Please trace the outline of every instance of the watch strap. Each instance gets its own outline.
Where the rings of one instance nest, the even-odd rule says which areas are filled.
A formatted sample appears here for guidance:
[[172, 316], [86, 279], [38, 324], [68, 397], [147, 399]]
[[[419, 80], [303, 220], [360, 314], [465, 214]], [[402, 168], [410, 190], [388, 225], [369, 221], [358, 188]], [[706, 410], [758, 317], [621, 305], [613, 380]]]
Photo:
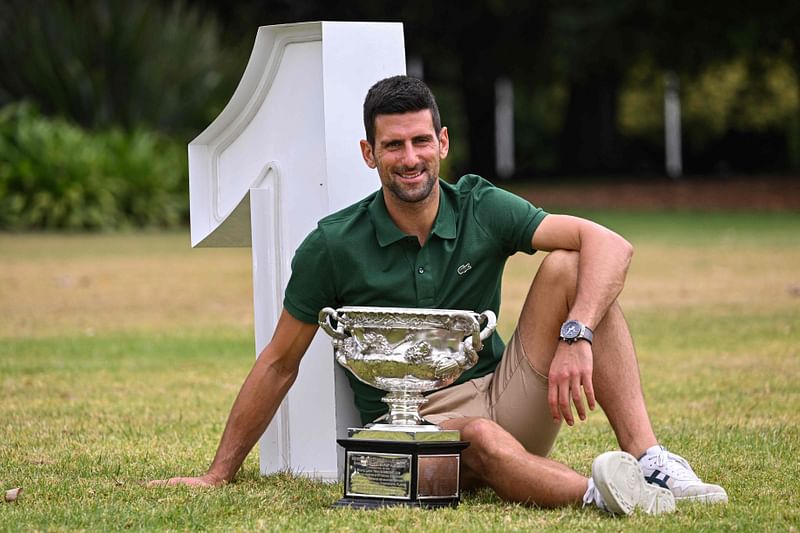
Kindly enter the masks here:
[[583, 327], [581, 331], [575, 340], [583, 339], [589, 342], [591, 345], [593, 341], [593, 331], [587, 326], [583, 325]]
[[[579, 340], [586, 340], [591, 345], [593, 341], [593, 330], [578, 320], [567, 320], [563, 324], [559, 334], [559, 339], [571, 344]], [[565, 336], [561, 333], [568, 324], [571, 325], [576, 325], [580, 328], [577, 335], [568, 337]]]

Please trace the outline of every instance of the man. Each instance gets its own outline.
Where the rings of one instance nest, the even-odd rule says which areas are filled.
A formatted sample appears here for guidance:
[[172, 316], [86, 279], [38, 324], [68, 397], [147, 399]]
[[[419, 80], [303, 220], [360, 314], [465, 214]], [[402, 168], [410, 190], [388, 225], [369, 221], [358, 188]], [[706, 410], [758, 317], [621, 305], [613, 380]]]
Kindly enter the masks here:
[[[550, 251], [535, 276], [514, 334], [506, 348], [496, 334], [480, 354], [480, 361], [453, 386], [430, 394], [421, 412], [429, 420], [447, 429], [457, 429], [470, 446], [463, 454], [463, 487], [490, 486], [504, 499], [551, 507], [584, 501], [616, 514], [630, 514], [637, 506], [650, 513], [673, 511], [675, 498], [715, 502], [728, 500], [723, 488], [701, 482], [684, 460], [658, 445], [644, 404], [634, 346], [617, 302], [633, 250], [628, 242], [604, 227], [579, 218], [550, 214], [476, 176], [467, 175], [451, 186], [439, 179], [440, 162], [449, 152], [448, 130], [441, 123], [435, 99], [423, 82], [403, 75], [381, 80], [370, 89], [364, 104], [365, 139], [360, 142], [364, 162], [379, 173], [381, 189], [358, 203], [323, 219], [297, 250], [281, 316], [272, 339], [254, 365], [235, 402], [214, 460], [205, 476], [157, 481], [152, 484], [218, 485], [230, 481], [263, 431], [297, 375], [300, 360], [317, 330], [317, 313], [324, 306], [361, 305], [499, 310], [500, 284], [505, 260], [515, 252]], [[547, 457], [563, 420], [575, 424], [574, 409], [581, 421], [597, 402], [603, 407], [623, 451], [604, 453], [596, 459], [589, 479]], [[352, 378], [355, 400], [365, 422], [378, 418], [386, 407], [378, 399], [384, 394]]]

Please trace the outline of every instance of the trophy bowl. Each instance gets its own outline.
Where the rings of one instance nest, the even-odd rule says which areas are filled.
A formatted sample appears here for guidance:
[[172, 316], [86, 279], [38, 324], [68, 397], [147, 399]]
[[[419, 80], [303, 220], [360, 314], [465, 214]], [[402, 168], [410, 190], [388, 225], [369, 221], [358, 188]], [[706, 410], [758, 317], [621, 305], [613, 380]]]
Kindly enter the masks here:
[[389, 393], [383, 400], [391, 407], [386, 419], [390, 426], [404, 426], [424, 424], [417, 407], [426, 401], [422, 393], [433, 391], [451, 385], [466, 370], [475, 365], [484, 341], [496, 330], [496, 315], [490, 310], [479, 313], [462, 310], [351, 306], [337, 309], [326, 307], [319, 312], [319, 324], [332, 339], [336, 360], [361, 381]]

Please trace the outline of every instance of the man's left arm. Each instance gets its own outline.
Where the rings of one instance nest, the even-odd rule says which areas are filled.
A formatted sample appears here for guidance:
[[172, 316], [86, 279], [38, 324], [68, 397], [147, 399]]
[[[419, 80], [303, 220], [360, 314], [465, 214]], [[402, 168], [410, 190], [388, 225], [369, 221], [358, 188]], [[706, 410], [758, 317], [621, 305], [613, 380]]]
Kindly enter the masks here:
[[[577, 320], [594, 330], [602, 320], [609, 308], [621, 292], [633, 252], [632, 245], [616, 233], [596, 223], [580, 218], [564, 215], [547, 215], [535, 230], [532, 240], [533, 247], [540, 251], [567, 250], [579, 252], [578, 280], [575, 297], [569, 309], [568, 319]], [[573, 422], [572, 413], [569, 403], [571, 398], [581, 419], [586, 419], [580, 392], [582, 387], [589, 407], [593, 410], [595, 402], [592, 380], [593, 357], [590, 342], [580, 341], [570, 344], [559, 342], [549, 373], [549, 404], [555, 422], [563, 418], [571, 426]]]
[[580, 255], [578, 284], [575, 300], [570, 310], [570, 317], [580, 321], [594, 329], [621, 292], [633, 252], [633, 246], [622, 237], [607, 228], [585, 219], [566, 215], [549, 215], [541, 221], [533, 236], [532, 245], [536, 250], [549, 251], [559, 249], [577, 251]]

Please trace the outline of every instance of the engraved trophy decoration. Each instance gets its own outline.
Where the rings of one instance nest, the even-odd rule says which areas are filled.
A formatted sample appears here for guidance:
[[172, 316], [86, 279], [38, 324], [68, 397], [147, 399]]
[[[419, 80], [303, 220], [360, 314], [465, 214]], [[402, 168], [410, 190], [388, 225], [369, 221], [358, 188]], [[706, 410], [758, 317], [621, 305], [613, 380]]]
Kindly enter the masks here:
[[389, 393], [381, 400], [389, 404], [389, 412], [376, 422], [364, 428], [349, 428], [348, 438], [336, 440], [345, 449], [344, 496], [334, 506], [377, 507], [396, 504], [428, 507], [457, 506], [460, 497], [459, 486], [460, 454], [468, 445], [456, 430], [445, 430], [423, 420], [418, 408], [427, 401], [423, 393], [449, 386], [465, 371], [476, 364], [484, 340], [496, 329], [496, 316], [490, 309], [479, 314], [473, 311], [351, 306], [335, 310], [326, 306], [319, 314], [319, 324], [332, 339], [336, 360], [361, 381]]

